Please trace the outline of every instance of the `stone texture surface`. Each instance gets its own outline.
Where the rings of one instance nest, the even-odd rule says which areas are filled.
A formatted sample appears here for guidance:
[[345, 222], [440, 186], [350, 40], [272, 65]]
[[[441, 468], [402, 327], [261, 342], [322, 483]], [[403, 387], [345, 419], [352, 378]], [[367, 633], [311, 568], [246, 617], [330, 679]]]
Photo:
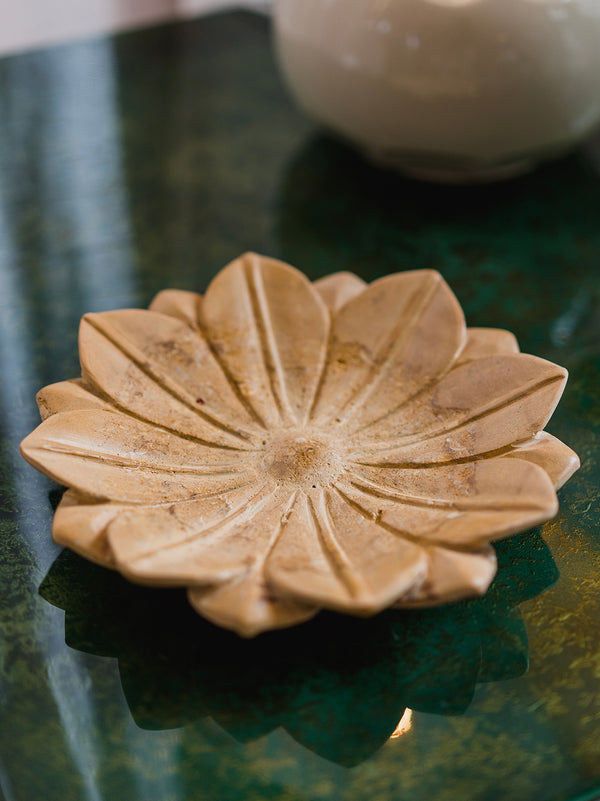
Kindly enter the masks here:
[[204, 297], [176, 290], [163, 290], [147, 311], [126, 310], [84, 315], [78, 340], [83, 379], [51, 385], [37, 395], [44, 422], [20, 445], [27, 461], [70, 489], [56, 511], [53, 539], [142, 583], [187, 587], [190, 604], [209, 619], [246, 636], [302, 622], [322, 608], [369, 616], [385, 608], [442, 603], [485, 592], [496, 572], [496, 556], [488, 543], [553, 518], [558, 508], [555, 489], [580, 466], [572, 450], [542, 431], [564, 388], [567, 371], [547, 361], [519, 353], [514, 337], [503, 330], [467, 329], [460, 305], [438, 272], [425, 270], [393, 274], [367, 285], [351, 274], [338, 273], [311, 284], [302, 273], [282, 262], [250, 253], [235, 260], [213, 279]]

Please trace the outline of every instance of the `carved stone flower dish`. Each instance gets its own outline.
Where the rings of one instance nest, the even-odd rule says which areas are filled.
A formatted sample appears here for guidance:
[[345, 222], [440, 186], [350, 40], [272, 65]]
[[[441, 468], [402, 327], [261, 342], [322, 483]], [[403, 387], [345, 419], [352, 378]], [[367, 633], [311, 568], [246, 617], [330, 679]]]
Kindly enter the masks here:
[[172, 289], [159, 293], [147, 311], [131, 309], [83, 316], [79, 338], [82, 378], [47, 386], [37, 395], [43, 423], [22, 442], [22, 455], [37, 468], [69, 488], [56, 511], [53, 527], [55, 541], [140, 583], [187, 587], [190, 604], [208, 619], [246, 636], [307, 620], [321, 608], [369, 616], [389, 606], [424, 606], [484, 593], [497, 570], [492, 541], [545, 522], [557, 512], [556, 491], [580, 465], [573, 451], [543, 430], [563, 391], [567, 371], [547, 361], [520, 353], [512, 333], [490, 329], [467, 329], [457, 300], [438, 272], [424, 270], [389, 275], [368, 285], [352, 274], [338, 273], [311, 284], [300, 271], [275, 260], [247, 253], [216, 275], [204, 296]]

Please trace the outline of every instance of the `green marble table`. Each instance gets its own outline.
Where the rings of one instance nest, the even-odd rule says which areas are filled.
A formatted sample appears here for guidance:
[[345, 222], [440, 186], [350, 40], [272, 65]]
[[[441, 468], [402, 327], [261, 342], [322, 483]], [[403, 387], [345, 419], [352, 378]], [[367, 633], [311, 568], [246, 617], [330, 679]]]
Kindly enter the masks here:
[[[248, 13], [228, 14], [11, 57], [0, 62], [0, 791], [6, 801], [402, 801], [569, 801], [600, 798], [600, 556], [598, 443], [600, 428], [600, 140], [522, 179], [491, 187], [465, 189], [421, 185], [372, 169], [351, 151], [322, 135], [291, 105], [272, 62], [267, 19]], [[567, 365], [572, 379], [549, 429], [581, 454], [583, 467], [560, 494], [561, 510], [553, 522], [498, 545], [499, 575], [486, 598], [429, 611], [388, 613], [358, 622], [327, 613], [294, 630], [243, 641], [204, 622], [190, 611], [181, 592], [140, 588], [53, 545], [50, 536], [52, 512], [62, 491], [19, 459], [18, 443], [38, 422], [34, 393], [45, 384], [78, 374], [77, 326], [83, 312], [144, 305], [165, 286], [202, 291], [219, 267], [249, 249], [281, 257], [314, 277], [346, 268], [369, 280], [391, 271], [432, 267], [440, 270], [458, 295], [471, 325], [506, 327], [516, 333], [523, 349]]]

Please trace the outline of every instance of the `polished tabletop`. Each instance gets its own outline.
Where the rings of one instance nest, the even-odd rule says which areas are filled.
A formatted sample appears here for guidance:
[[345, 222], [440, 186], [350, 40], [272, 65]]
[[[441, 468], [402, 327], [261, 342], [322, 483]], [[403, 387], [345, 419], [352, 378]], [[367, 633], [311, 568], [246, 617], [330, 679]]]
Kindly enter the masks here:
[[[0, 61], [0, 794], [7, 801], [473, 801], [569, 801], [600, 798], [600, 472], [597, 462], [600, 428], [600, 139], [524, 177], [488, 187], [454, 188], [420, 184], [374, 169], [348, 148], [326, 137], [296, 109], [285, 92], [272, 59], [267, 18], [234, 12], [15, 56]], [[403, 269], [436, 268], [461, 300], [469, 325], [507, 328], [517, 334], [522, 349], [567, 366], [571, 380], [548, 429], [581, 454], [582, 468], [559, 494], [562, 507], [553, 522], [498, 544], [499, 574], [486, 597], [427, 611], [390, 612], [362, 621], [326, 613], [297, 628], [244, 641], [203, 621], [189, 609], [182, 591], [141, 588], [52, 544], [51, 517], [63, 491], [20, 459], [17, 444], [39, 422], [34, 393], [45, 384], [79, 375], [77, 328], [83, 312], [146, 306], [159, 290], [170, 287], [202, 292], [218, 269], [247, 249], [284, 259], [314, 278], [339, 270], [350, 270], [368, 280]]]

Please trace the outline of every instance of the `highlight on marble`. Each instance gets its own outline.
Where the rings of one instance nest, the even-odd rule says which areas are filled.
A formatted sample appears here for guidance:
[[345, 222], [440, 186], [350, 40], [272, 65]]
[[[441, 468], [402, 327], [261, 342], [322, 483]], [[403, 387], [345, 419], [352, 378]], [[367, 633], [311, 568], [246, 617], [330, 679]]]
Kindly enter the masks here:
[[466, 327], [461, 306], [439, 273], [427, 269], [388, 275], [368, 285], [355, 275], [338, 273], [311, 283], [301, 272], [277, 260], [247, 253], [224, 268], [213, 280], [204, 296], [177, 290], [161, 291], [148, 310], [131, 309], [84, 315], [78, 335], [82, 378], [49, 385], [37, 394], [43, 422], [21, 443], [22, 454], [32, 465], [68, 488], [54, 516], [54, 541], [141, 584], [187, 587], [190, 604], [204, 617], [243, 636], [300, 623], [324, 608], [361, 616], [372, 615], [388, 607], [425, 607], [485, 593], [496, 572], [493, 542], [553, 518], [558, 508], [556, 492], [580, 465], [575, 452], [543, 430], [563, 393], [567, 371], [541, 358], [520, 353], [514, 336], [507, 331]]

